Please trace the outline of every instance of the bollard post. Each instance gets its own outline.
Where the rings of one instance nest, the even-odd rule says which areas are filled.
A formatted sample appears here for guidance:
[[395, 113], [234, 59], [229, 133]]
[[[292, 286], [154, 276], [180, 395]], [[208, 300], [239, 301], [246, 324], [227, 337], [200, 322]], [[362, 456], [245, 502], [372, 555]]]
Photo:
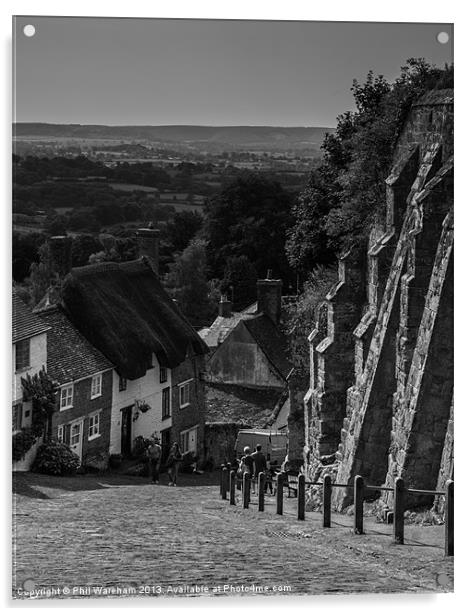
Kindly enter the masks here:
[[404, 499], [405, 491], [404, 480], [400, 477], [395, 479], [394, 494], [394, 502], [393, 525], [393, 535], [394, 543], [404, 545]]
[[224, 466], [222, 470], [222, 492], [221, 496], [222, 500], [226, 500], [227, 498], [228, 478], [228, 470], [226, 466]]
[[259, 504], [258, 509], [260, 512], [264, 511], [264, 502], [265, 490], [266, 476], [264, 472], [260, 472], [258, 476], [258, 494]]
[[229, 489], [230, 492], [229, 497], [230, 501], [230, 505], [236, 505], [235, 494], [236, 474], [234, 470], [231, 470], [230, 473], [229, 478], [230, 482]]
[[242, 485], [243, 493], [243, 508], [249, 508], [250, 498], [251, 478], [250, 473], [246, 472], [245, 472], [243, 476], [243, 487]]
[[323, 479], [323, 528], [331, 528], [331, 494], [332, 490], [331, 479], [330, 475], [325, 475]]
[[354, 481], [354, 534], [364, 534], [363, 525], [363, 515], [364, 493], [364, 481], [362, 476], [356, 474]]
[[277, 505], [276, 509], [276, 513], [283, 516], [283, 486], [284, 474], [280, 472], [277, 474], [276, 485], [276, 505]]
[[305, 520], [305, 476], [301, 473], [298, 477], [298, 489], [297, 493], [298, 499], [298, 520]]
[[225, 464], [221, 464], [220, 471], [220, 496], [223, 497], [223, 469], [225, 468]]
[[445, 556], [454, 556], [454, 481], [449, 479], [446, 483], [445, 506]]

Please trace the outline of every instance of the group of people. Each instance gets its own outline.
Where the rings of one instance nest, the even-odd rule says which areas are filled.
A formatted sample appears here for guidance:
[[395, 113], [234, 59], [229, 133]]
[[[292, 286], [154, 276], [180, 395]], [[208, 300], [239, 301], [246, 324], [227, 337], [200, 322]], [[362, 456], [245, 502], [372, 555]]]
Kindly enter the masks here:
[[[155, 484], [159, 484], [159, 472], [161, 464], [162, 452], [162, 448], [158, 439], [156, 437], [147, 448], [147, 454], [151, 483]], [[168, 456], [166, 460], [165, 465], [169, 481], [168, 486], [177, 486], [178, 469], [183, 457], [178, 443], [176, 441], [172, 446]]]
[[[243, 455], [239, 463], [237, 471], [238, 479], [242, 479], [245, 472], [249, 472], [251, 479], [252, 491], [255, 492], [255, 483], [258, 481], [259, 475], [262, 471], [265, 475], [265, 492], [269, 491], [272, 496], [274, 492], [273, 482], [278, 466], [277, 460], [270, 461], [269, 454], [267, 459], [262, 450], [262, 445], [257, 444], [254, 452], [247, 446], [244, 448]], [[284, 467], [286, 459], [283, 464]]]

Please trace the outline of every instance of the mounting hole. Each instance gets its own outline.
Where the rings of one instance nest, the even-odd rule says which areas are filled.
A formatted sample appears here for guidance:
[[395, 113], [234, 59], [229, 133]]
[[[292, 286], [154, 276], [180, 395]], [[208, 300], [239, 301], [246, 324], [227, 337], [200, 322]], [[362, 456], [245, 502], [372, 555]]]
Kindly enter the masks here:
[[443, 31], [437, 34], [437, 41], [442, 44], [444, 44], [448, 43], [449, 39], [450, 38], [448, 33]]
[[24, 26], [23, 31], [24, 35], [28, 37], [33, 37], [35, 34], [36, 30], [34, 26], [30, 24]]

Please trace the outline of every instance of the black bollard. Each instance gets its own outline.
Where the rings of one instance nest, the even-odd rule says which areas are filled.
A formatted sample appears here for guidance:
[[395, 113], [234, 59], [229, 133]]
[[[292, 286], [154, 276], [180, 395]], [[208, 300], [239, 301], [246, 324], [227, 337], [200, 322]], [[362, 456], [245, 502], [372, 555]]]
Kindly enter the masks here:
[[229, 472], [226, 466], [222, 468], [222, 494], [221, 496], [222, 500], [226, 500], [227, 496], [228, 480], [228, 476]]
[[454, 556], [454, 481], [449, 479], [446, 483], [445, 506], [445, 556]]
[[404, 480], [400, 477], [395, 479], [394, 494], [394, 503], [393, 526], [393, 535], [394, 543], [399, 544], [404, 544], [404, 497], [405, 491]]
[[229, 489], [229, 493], [230, 505], [235, 505], [236, 503], [235, 496], [236, 478], [236, 474], [234, 470], [231, 470], [229, 476], [229, 483], [230, 481]]
[[332, 490], [331, 479], [330, 475], [325, 475], [323, 479], [323, 528], [331, 528], [331, 496]]
[[264, 511], [264, 500], [265, 492], [266, 476], [264, 472], [260, 472], [258, 476], [258, 495], [259, 503], [258, 510], [260, 511]]
[[299, 474], [298, 479], [298, 489], [297, 493], [298, 499], [298, 520], [305, 520], [305, 477], [303, 474]]
[[364, 493], [364, 481], [362, 476], [356, 475], [354, 481], [354, 530], [355, 534], [364, 534], [363, 525], [363, 515]]
[[220, 496], [223, 497], [223, 469], [225, 468], [225, 464], [221, 464], [220, 471]]
[[277, 492], [276, 493], [276, 505], [277, 503], [276, 513], [283, 516], [283, 489], [284, 473], [277, 473], [276, 488]]
[[250, 473], [246, 472], [245, 472], [243, 476], [243, 508], [249, 508], [250, 499], [251, 477]]

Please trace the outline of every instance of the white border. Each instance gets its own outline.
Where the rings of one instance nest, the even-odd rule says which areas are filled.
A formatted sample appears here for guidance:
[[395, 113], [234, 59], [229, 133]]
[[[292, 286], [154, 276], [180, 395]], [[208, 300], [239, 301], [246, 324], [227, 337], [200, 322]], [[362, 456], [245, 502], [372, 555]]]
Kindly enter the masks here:
[[[471, 244], [472, 222], [471, 190], [466, 189], [471, 174], [470, 163], [465, 142], [471, 130], [471, 25], [466, 2], [458, 0], [449, 2], [434, 0], [398, 0], [392, 4], [373, 1], [356, 2], [345, 0], [328, 3], [294, 0], [290, 2], [240, 0], [232, 3], [203, 0], [199, 2], [183, 0], [176, 4], [137, 0], [121, 4], [84, 0], [79, 3], [42, 0], [40, 4], [36, 1], [3, 2], [2, 6], [3, 78], [3, 93], [11, 92], [11, 15], [57, 15], [206, 18], [316, 20], [348, 21], [455, 22], [456, 126], [462, 129], [457, 131], [456, 146], [457, 161], [455, 186], [456, 192], [456, 323], [456, 437], [457, 523], [455, 595], [362, 596], [260, 599], [263, 603], [256, 606], [256, 600], [243, 604], [244, 598], [236, 600], [147, 602], [88, 600], [84, 602], [46, 601], [21, 603], [7, 600], [10, 595], [9, 562], [2, 558], [5, 587], [2, 593], [3, 602], [20, 610], [63, 608], [113, 610], [135, 608], [164, 611], [186, 608], [195, 612], [221, 610], [225, 601], [225, 610], [240, 614], [243, 610], [256, 609], [282, 613], [289, 608], [286, 601], [301, 603], [298, 609], [320, 609], [353, 614], [365, 614], [374, 610], [387, 616], [406, 609], [418, 613], [425, 610], [434, 615], [464, 601], [470, 603], [468, 538], [472, 531], [465, 526], [464, 542], [461, 533], [460, 518], [472, 511], [465, 499], [470, 494], [471, 470], [471, 461], [464, 453], [469, 452], [472, 429], [470, 392], [466, 390], [471, 379], [469, 368], [471, 361], [467, 343], [472, 321], [465, 316], [471, 311], [469, 294], [471, 274], [467, 268], [472, 259], [467, 247]], [[9, 206], [11, 191], [11, 98], [3, 96], [2, 149], [2, 164], [4, 195], [2, 211], [4, 234], [2, 268], [5, 297], [9, 297], [10, 273], [9, 263], [11, 215]], [[9, 354], [11, 306], [6, 301], [3, 306], [6, 327], [2, 328], [3, 336], [4, 367], [10, 364]], [[4, 439], [6, 491], [10, 489], [9, 464], [10, 443], [9, 430], [4, 429]], [[10, 554], [11, 511], [4, 511], [5, 552]], [[2, 370], [4, 392], [9, 392], [8, 370]]]

